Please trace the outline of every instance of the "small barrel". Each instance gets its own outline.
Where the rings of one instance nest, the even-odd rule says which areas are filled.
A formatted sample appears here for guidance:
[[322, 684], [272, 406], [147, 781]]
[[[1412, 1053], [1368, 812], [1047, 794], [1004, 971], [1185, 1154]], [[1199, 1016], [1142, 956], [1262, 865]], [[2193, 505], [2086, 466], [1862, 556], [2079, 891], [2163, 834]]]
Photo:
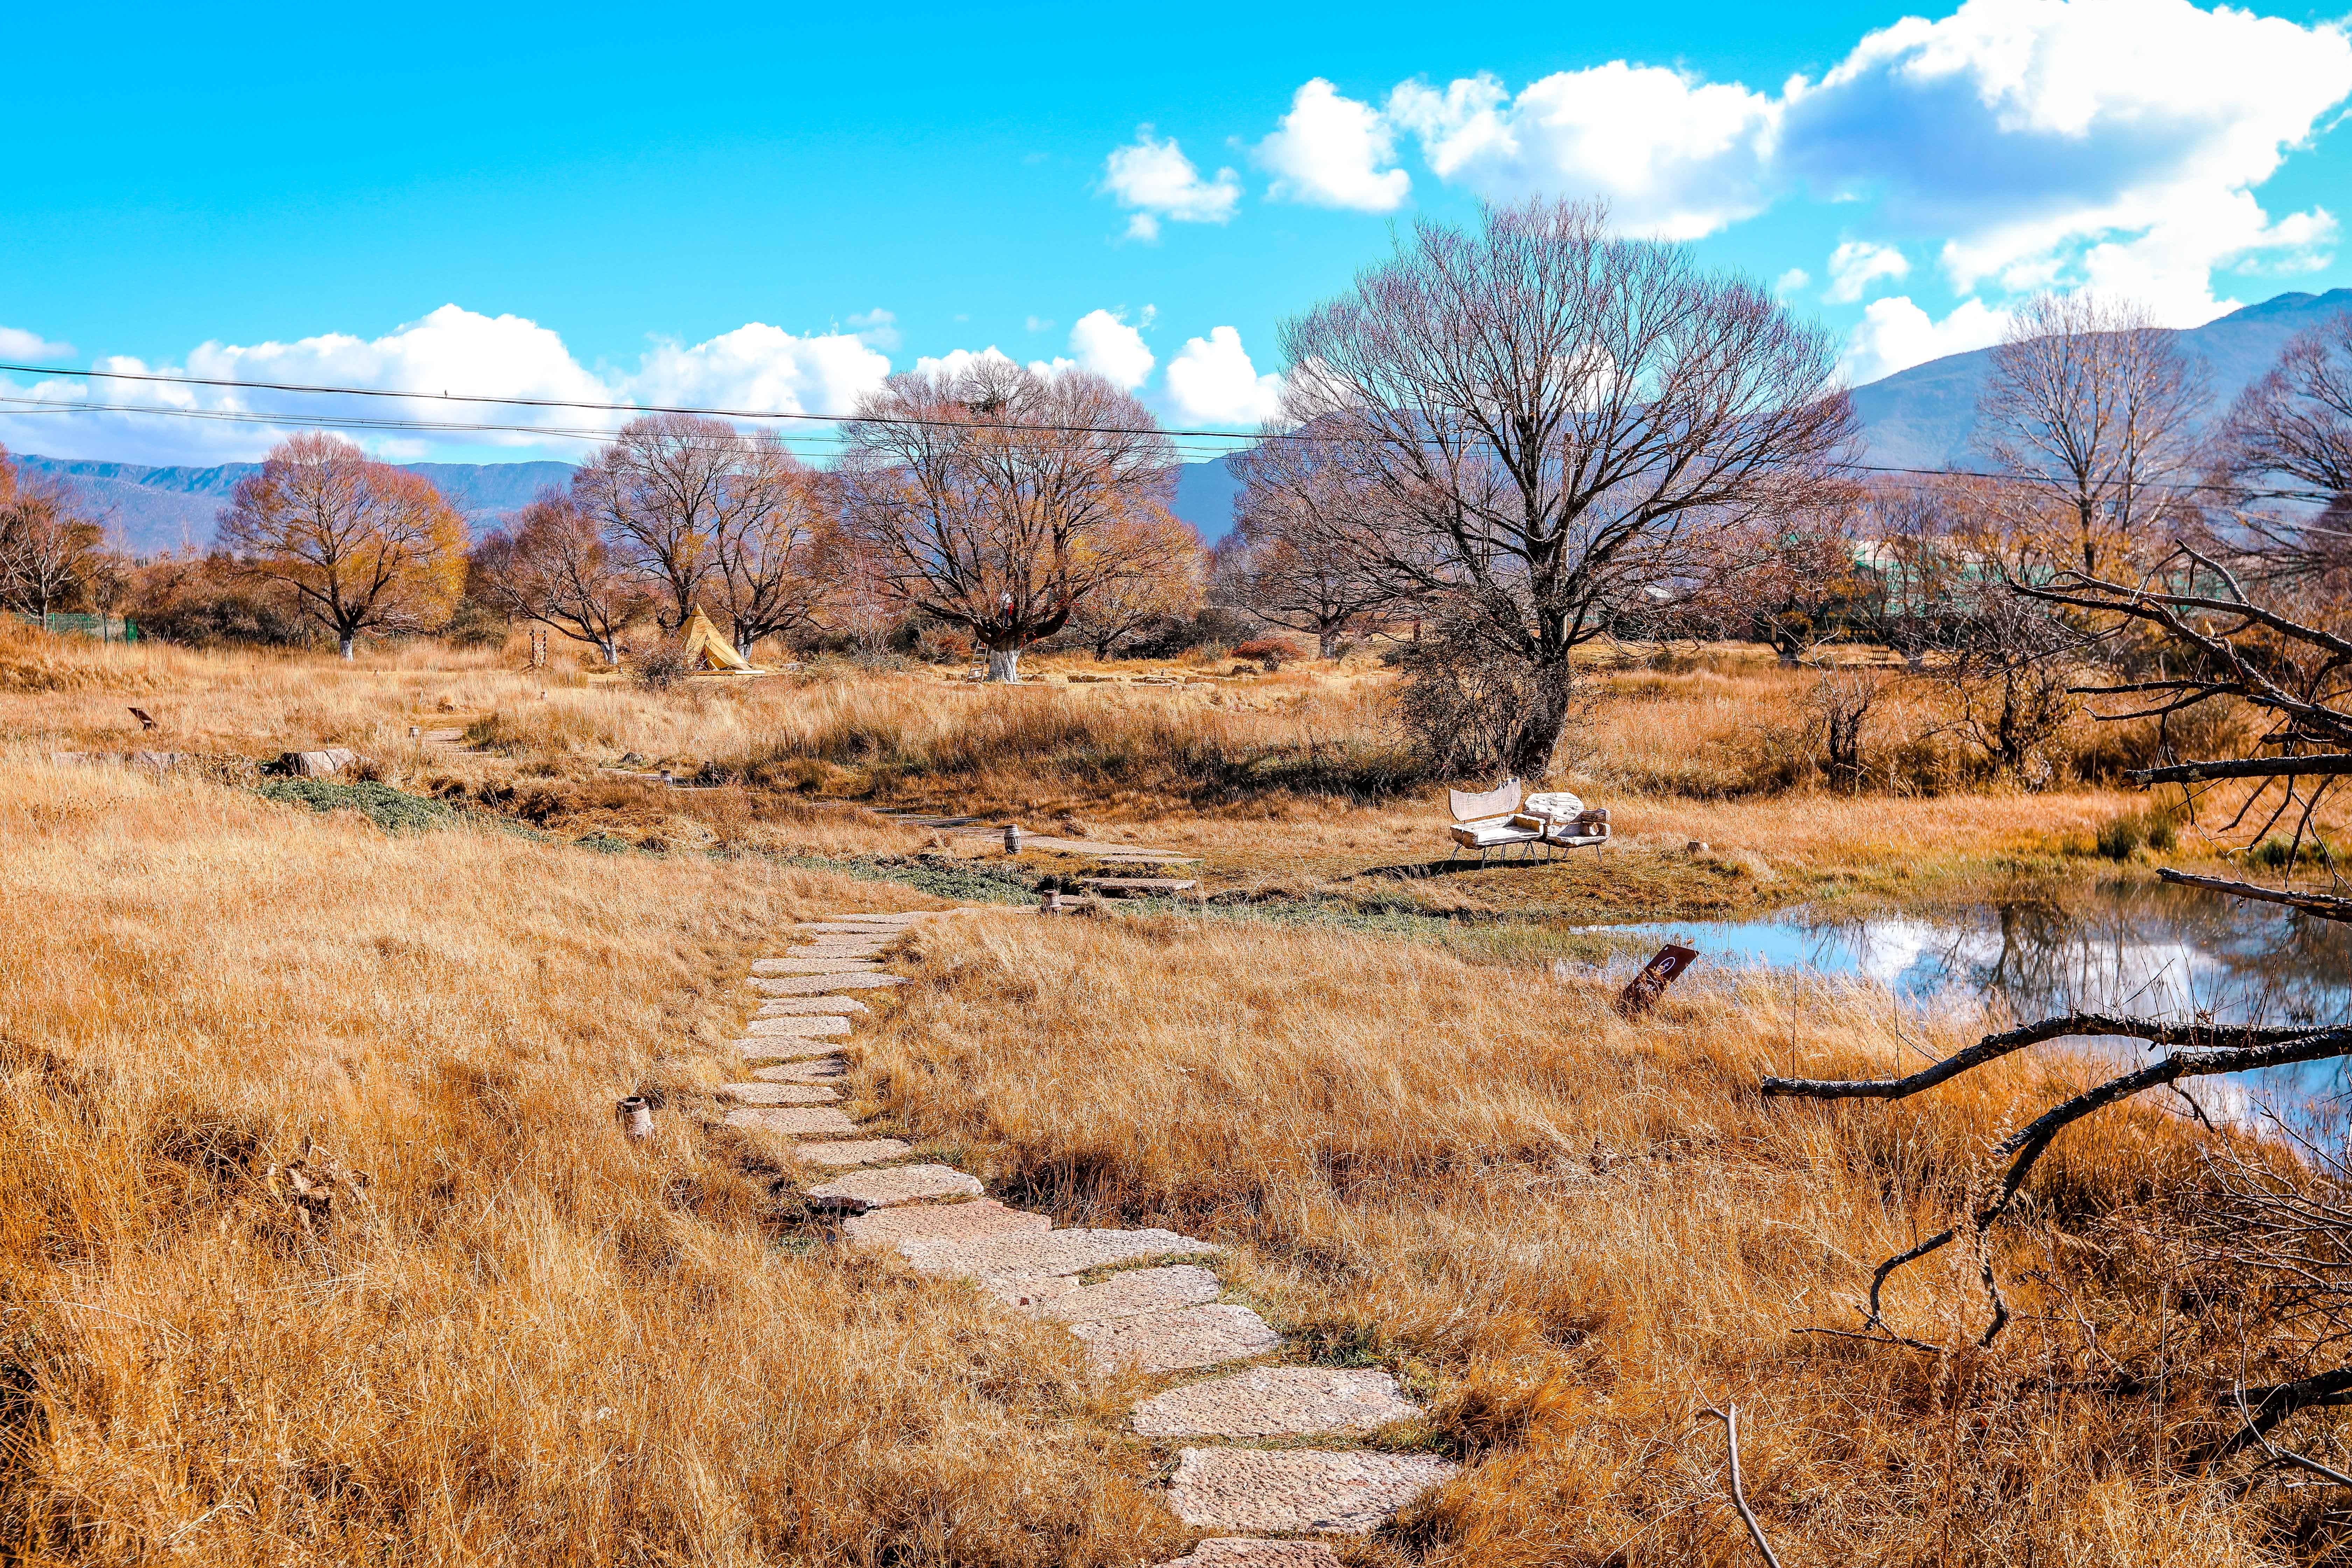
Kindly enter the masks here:
[[653, 1116], [649, 1103], [644, 1097], [635, 1095], [619, 1100], [616, 1109], [616, 1118], [625, 1137], [632, 1142], [642, 1142], [651, 1138], [654, 1129]]

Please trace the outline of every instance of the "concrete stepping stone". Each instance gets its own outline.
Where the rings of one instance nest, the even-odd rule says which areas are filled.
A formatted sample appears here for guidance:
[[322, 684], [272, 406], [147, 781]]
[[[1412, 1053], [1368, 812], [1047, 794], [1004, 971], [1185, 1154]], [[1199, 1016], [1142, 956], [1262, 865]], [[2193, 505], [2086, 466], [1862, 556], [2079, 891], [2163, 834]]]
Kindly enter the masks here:
[[992, 1282], [990, 1289], [1009, 1305], [1065, 1322], [1102, 1321], [1215, 1302], [1223, 1288], [1213, 1271], [1192, 1264], [1125, 1270], [1097, 1285], [1085, 1286], [1066, 1277], [1035, 1276]]
[[752, 988], [768, 996], [787, 996], [817, 994], [829, 992], [893, 986], [906, 983], [902, 975], [878, 973], [844, 973], [821, 974], [798, 974], [778, 977], [756, 977], [748, 982]]
[[846, 1062], [837, 1055], [757, 1068], [750, 1073], [753, 1079], [771, 1082], [812, 1083], [834, 1080], [845, 1077], [847, 1069]]
[[747, 1105], [775, 1106], [824, 1104], [837, 1101], [840, 1097], [838, 1089], [810, 1085], [761, 1082], [731, 1082], [719, 1085], [720, 1091]]
[[852, 1032], [853, 1026], [848, 1018], [838, 1016], [813, 1014], [751, 1019], [744, 1026], [745, 1034], [752, 1036], [814, 1037], [843, 1036]]
[[754, 967], [758, 977], [871, 974], [881, 972], [878, 962], [861, 958], [829, 957], [761, 960]]
[[845, 1167], [880, 1163], [902, 1157], [911, 1152], [909, 1144], [898, 1139], [882, 1138], [866, 1140], [801, 1142], [792, 1148], [793, 1157], [803, 1162], [831, 1167]]
[[943, 913], [954, 912], [933, 910], [873, 913], [836, 913], [821, 916], [816, 923], [852, 923], [870, 925], [885, 924], [904, 925], [935, 918]]
[[747, 1108], [729, 1111], [724, 1120], [729, 1126], [759, 1129], [785, 1135], [799, 1136], [855, 1132], [856, 1126], [843, 1110], [828, 1108]]
[[844, 1222], [843, 1235], [854, 1245], [888, 1247], [915, 1243], [974, 1242], [1049, 1233], [1051, 1216], [1011, 1208], [992, 1200], [980, 1199], [960, 1204], [908, 1205], [882, 1209]]
[[1416, 1415], [1418, 1408], [1402, 1397], [1392, 1375], [1381, 1371], [1284, 1366], [1252, 1368], [1226, 1376], [1172, 1389], [1137, 1405], [1131, 1424], [1138, 1436], [1155, 1437], [1201, 1436], [1249, 1438], [1337, 1432], [1365, 1432]]
[[[781, 959], [761, 963], [792, 963], [824, 960], [877, 961], [886, 951], [886, 944], [874, 943], [796, 946], [787, 950]], [[755, 966], [754, 973], [769, 973]], [[793, 973], [788, 969], [775, 973]]]
[[809, 936], [898, 934], [908, 928], [904, 923], [886, 923], [845, 920], [799, 923], [791, 929], [793, 934]]
[[1182, 1450], [1168, 1500], [1181, 1521], [1199, 1529], [1361, 1534], [1370, 1532], [1424, 1490], [1445, 1480], [1461, 1468], [1453, 1462], [1428, 1457], [1356, 1452], [1187, 1447]]
[[1067, 1275], [1163, 1255], [1213, 1255], [1221, 1250], [1214, 1246], [1174, 1232], [1157, 1229], [1120, 1230], [1072, 1227], [1019, 1240], [964, 1244], [911, 1241], [901, 1246], [900, 1251], [920, 1273], [988, 1279], [1020, 1275]]
[[1332, 1548], [1324, 1542], [1306, 1541], [1280, 1541], [1244, 1537], [1202, 1539], [1189, 1556], [1161, 1564], [1158, 1568], [1339, 1568], [1339, 1559]]
[[1228, 1304], [1201, 1306], [1101, 1321], [1073, 1321], [1070, 1331], [1087, 1344], [1092, 1361], [1101, 1370], [1159, 1373], [1203, 1367], [1266, 1353], [1280, 1345], [1280, 1335], [1247, 1307]]
[[831, 1055], [838, 1049], [838, 1040], [801, 1037], [755, 1037], [733, 1042], [745, 1060], [785, 1060]]
[[820, 995], [773, 998], [761, 1002], [755, 1016], [761, 1018], [809, 1016], [861, 1016], [869, 1014], [872, 1010], [865, 1004], [848, 996]]
[[980, 1196], [984, 1189], [978, 1179], [947, 1165], [931, 1163], [899, 1167], [836, 1178], [808, 1189], [810, 1196], [858, 1203], [874, 1208], [952, 1196]]

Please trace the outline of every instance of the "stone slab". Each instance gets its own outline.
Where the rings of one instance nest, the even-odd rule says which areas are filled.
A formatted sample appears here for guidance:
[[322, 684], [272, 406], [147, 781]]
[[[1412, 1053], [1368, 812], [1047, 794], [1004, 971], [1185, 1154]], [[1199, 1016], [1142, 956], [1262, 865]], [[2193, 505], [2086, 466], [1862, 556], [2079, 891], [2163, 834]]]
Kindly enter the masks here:
[[869, 974], [881, 972], [878, 962], [859, 958], [828, 958], [769, 959], [759, 961], [754, 969], [761, 979], [774, 976], [820, 976]]
[[779, 977], [758, 977], [748, 982], [752, 988], [768, 996], [809, 995], [838, 991], [895, 986], [905, 983], [903, 975], [877, 973], [847, 973], [822, 974], [799, 974]]
[[1280, 1336], [1252, 1310], [1239, 1305], [1204, 1305], [1100, 1321], [1072, 1322], [1070, 1331], [1087, 1344], [1093, 1363], [1106, 1371], [1160, 1373], [1203, 1367], [1266, 1353], [1280, 1345]]
[[812, 1197], [843, 1200], [877, 1207], [952, 1196], [979, 1197], [984, 1189], [978, 1179], [947, 1165], [932, 1163], [899, 1167], [835, 1178], [807, 1190]]
[[910, 924], [954, 911], [929, 910], [874, 913], [834, 913], [821, 916], [818, 921], [808, 923]]
[[757, 1129], [792, 1136], [824, 1135], [854, 1132], [857, 1126], [842, 1110], [829, 1108], [745, 1108], [729, 1111], [724, 1119], [729, 1126]]
[[1009, 1305], [1065, 1322], [1101, 1321], [1214, 1302], [1222, 1289], [1213, 1272], [1195, 1265], [1174, 1265], [1119, 1271], [1100, 1284], [1086, 1286], [1068, 1277], [1032, 1276], [992, 1281], [990, 1289]]
[[1244, 1537], [1202, 1539], [1186, 1557], [1160, 1564], [1159, 1568], [1339, 1568], [1339, 1558], [1330, 1546], [1320, 1542], [1268, 1540]]
[[793, 934], [809, 936], [898, 934], [910, 928], [911, 921], [886, 921], [878, 920], [851, 920], [805, 922], [792, 927]]
[[837, 1040], [800, 1037], [757, 1037], [734, 1042], [740, 1055], [746, 1060], [788, 1060], [832, 1054], [839, 1048]]
[[729, 1082], [719, 1086], [720, 1091], [747, 1105], [761, 1106], [787, 1106], [825, 1104], [838, 1101], [840, 1095], [837, 1089], [813, 1085], [768, 1082]]
[[1163, 1255], [1212, 1255], [1221, 1250], [1213, 1245], [1176, 1233], [1160, 1229], [1123, 1230], [1071, 1228], [1014, 1241], [970, 1243], [908, 1242], [899, 1250], [921, 1273], [987, 1279], [1004, 1276], [1038, 1275], [1062, 1276]]
[[839, 1016], [813, 1014], [751, 1019], [744, 1026], [745, 1034], [755, 1037], [810, 1037], [844, 1036], [852, 1032], [853, 1026], [848, 1019]]
[[1255, 1367], [1226, 1376], [1172, 1389], [1137, 1405], [1132, 1415], [1132, 1429], [1139, 1436], [1154, 1437], [1208, 1436], [1249, 1438], [1341, 1432], [1360, 1434], [1417, 1415], [1416, 1407], [1402, 1396], [1392, 1375], [1381, 1371], [1284, 1366]]
[[1169, 1491], [1169, 1503], [1183, 1523], [1200, 1529], [1368, 1534], [1406, 1503], [1460, 1469], [1454, 1462], [1428, 1457], [1356, 1452], [1219, 1448], [1185, 1448]]
[[1051, 1216], [1010, 1208], [991, 1199], [955, 1204], [907, 1205], [878, 1210], [844, 1222], [844, 1237], [856, 1245], [888, 1247], [920, 1242], [973, 1242], [1048, 1233]]
[[[888, 944], [884, 942], [845, 942], [801, 945], [789, 948], [778, 960], [761, 960], [759, 963], [783, 963], [806, 960], [840, 959], [876, 960], [886, 951]], [[753, 973], [770, 973], [754, 964]]]
[[816, 1016], [865, 1016], [872, 1010], [865, 1004], [848, 996], [818, 995], [773, 998], [763, 1001], [759, 1005], [755, 1016], [759, 1018]]
[[910, 1152], [910, 1145], [898, 1139], [883, 1138], [866, 1140], [803, 1142], [793, 1145], [792, 1152], [796, 1160], [831, 1167], [847, 1167], [879, 1163], [902, 1157]]
[[814, 1059], [761, 1068], [751, 1070], [752, 1079], [772, 1082], [812, 1083], [836, 1080], [846, 1076], [846, 1063], [836, 1055]]

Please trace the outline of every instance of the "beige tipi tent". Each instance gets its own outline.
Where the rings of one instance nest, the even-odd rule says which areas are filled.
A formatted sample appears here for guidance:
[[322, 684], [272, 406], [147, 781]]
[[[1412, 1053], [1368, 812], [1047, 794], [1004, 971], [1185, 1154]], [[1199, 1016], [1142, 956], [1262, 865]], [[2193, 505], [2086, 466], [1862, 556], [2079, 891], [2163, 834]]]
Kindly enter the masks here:
[[688, 667], [698, 673], [761, 674], [765, 672], [751, 665], [713, 626], [698, 605], [685, 628], [682, 651]]

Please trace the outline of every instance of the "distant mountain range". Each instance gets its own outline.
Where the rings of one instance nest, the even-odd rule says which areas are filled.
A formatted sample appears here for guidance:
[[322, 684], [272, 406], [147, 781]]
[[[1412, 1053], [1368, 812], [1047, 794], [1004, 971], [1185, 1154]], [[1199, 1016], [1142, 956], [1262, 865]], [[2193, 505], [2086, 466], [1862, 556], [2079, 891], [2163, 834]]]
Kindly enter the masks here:
[[[1927, 468], [1978, 466], [1986, 460], [1977, 440], [1976, 405], [1990, 372], [1990, 350], [1979, 350], [1930, 361], [1856, 389], [1853, 397], [1865, 434], [1869, 461], [1888, 466]], [[2288, 339], [2337, 313], [2352, 310], [2352, 289], [2337, 289], [2320, 295], [2289, 291], [2177, 334], [2189, 359], [2203, 361], [2208, 380], [2210, 416], [2218, 419], [2242, 388], [2272, 369]]]
[[[238, 479], [258, 469], [257, 463], [163, 468], [18, 455], [22, 468], [65, 483], [135, 552], [149, 553], [210, 545], [217, 519]], [[1860, 388], [1853, 394], [1870, 462], [1894, 467], [1932, 468], [1979, 465], [1974, 409], [1989, 372], [1990, 352], [1979, 350], [1927, 362]], [[2271, 368], [2288, 338], [2352, 306], [2352, 288], [2319, 294], [2287, 292], [2179, 334], [2189, 355], [2204, 363], [2216, 417], [2244, 386]], [[403, 466], [433, 480], [478, 530], [488, 529], [530, 502], [542, 489], [567, 484], [572, 467], [553, 460], [488, 464], [419, 463]], [[1232, 500], [1240, 487], [1223, 458], [1184, 464], [1179, 478], [1175, 510], [1212, 542], [1230, 531]]]
[[[237, 481], [259, 469], [258, 463], [234, 463], [205, 467], [153, 467], [103, 461], [58, 459], [20, 453], [13, 458], [23, 472], [48, 477], [68, 488], [135, 553], [155, 553], [211, 545], [219, 511], [227, 505]], [[428, 479], [477, 529], [486, 529], [529, 504], [544, 489], [566, 485], [573, 467], [552, 460], [484, 464], [418, 463], [401, 466]]]

